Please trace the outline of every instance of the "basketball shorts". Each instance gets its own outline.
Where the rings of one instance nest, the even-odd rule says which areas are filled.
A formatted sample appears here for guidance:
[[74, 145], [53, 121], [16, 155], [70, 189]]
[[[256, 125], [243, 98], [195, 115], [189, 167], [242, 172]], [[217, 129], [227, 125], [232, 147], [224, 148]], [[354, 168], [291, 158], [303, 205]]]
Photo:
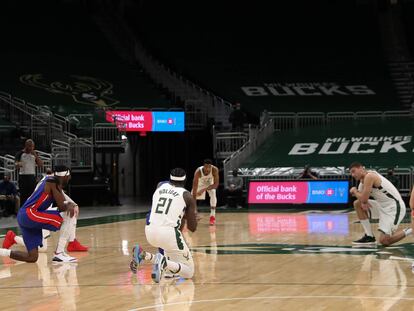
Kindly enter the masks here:
[[62, 224], [63, 220], [61, 216], [59, 211], [55, 210], [36, 211], [29, 208], [21, 208], [18, 213], [17, 221], [22, 232], [23, 239], [25, 244], [28, 251], [43, 246], [42, 243], [43, 240], [42, 229], [53, 231], [59, 230]]
[[192, 255], [183, 237], [181, 232], [177, 229], [173, 227], [167, 227], [155, 226], [150, 224], [145, 227], [145, 232], [148, 243], [155, 247], [164, 249], [164, 256], [173, 261], [182, 264], [186, 265], [194, 270], [194, 264], [193, 260]]
[[404, 201], [393, 201], [387, 204], [379, 203], [378, 201], [369, 199], [368, 204], [370, 205], [369, 214], [370, 218], [379, 220], [378, 230], [384, 234], [391, 235], [397, 230], [398, 226], [402, 220], [405, 216], [406, 212], [406, 207]]
[[[212, 189], [210, 190], [204, 191], [202, 194], [196, 197], [197, 200], [205, 200], [206, 198], [206, 193], [208, 193], [210, 200], [210, 206], [216, 207], [217, 203], [216, 189]], [[198, 188], [197, 192], [206, 187], [207, 186], [203, 186]]]

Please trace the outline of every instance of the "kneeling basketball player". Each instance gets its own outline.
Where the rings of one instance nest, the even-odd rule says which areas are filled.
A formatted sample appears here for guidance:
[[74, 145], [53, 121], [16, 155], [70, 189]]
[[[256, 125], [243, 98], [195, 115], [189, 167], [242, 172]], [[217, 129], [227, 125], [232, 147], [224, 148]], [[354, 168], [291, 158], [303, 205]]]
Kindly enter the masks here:
[[183, 218], [185, 217], [188, 229], [193, 232], [197, 229], [196, 210], [196, 202], [191, 193], [184, 188], [186, 179], [186, 175], [184, 170], [180, 168], [176, 168], [171, 171], [169, 182], [159, 183], [153, 195], [151, 211], [145, 228], [145, 232], [147, 240], [152, 246], [164, 249], [164, 254], [158, 253], [155, 255], [143, 250], [138, 244], [133, 248], [133, 256], [130, 267], [133, 272], [136, 272], [137, 266], [144, 260], [150, 260], [153, 264], [152, 277], [155, 282], [159, 283], [165, 271], [174, 275], [178, 275], [184, 278], [192, 278], [194, 273], [194, 264], [192, 255], [183, 237], [180, 229], [184, 223]]
[[413, 232], [410, 227], [402, 230], [397, 230], [400, 223], [405, 216], [406, 212], [405, 204], [399, 192], [391, 182], [375, 171], [368, 171], [360, 162], [354, 162], [349, 167], [352, 177], [360, 182], [358, 188], [354, 187], [350, 188], [350, 193], [355, 197], [354, 206], [361, 224], [366, 234], [360, 239], [353, 242], [356, 245], [363, 245], [376, 244], [376, 240], [372, 231], [369, 219], [379, 219], [378, 231], [380, 232], [379, 241], [383, 246], [388, 246], [401, 240]]
[[[64, 236], [69, 237], [74, 229], [74, 216], [76, 211], [74, 203], [66, 201], [62, 190], [68, 183], [70, 179], [70, 172], [68, 168], [64, 166], [55, 167], [55, 172], [53, 176], [46, 176], [37, 186], [35, 190], [20, 209], [18, 213], [17, 220], [22, 233], [23, 240], [21, 244], [26, 246], [27, 252], [18, 251], [2, 248], [0, 248], [0, 256], [7, 256], [16, 260], [28, 262], [36, 262], [38, 258], [38, 248], [43, 246], [43, 238], [42, 229], [53, 231], [61, 230]], [[64, 262], [75, 262], [76, 258], [70, 257], [61, 249], [57, 249], [53, 257], [53, 261]], [[45, 210], [55, 201], [59, 210]]]

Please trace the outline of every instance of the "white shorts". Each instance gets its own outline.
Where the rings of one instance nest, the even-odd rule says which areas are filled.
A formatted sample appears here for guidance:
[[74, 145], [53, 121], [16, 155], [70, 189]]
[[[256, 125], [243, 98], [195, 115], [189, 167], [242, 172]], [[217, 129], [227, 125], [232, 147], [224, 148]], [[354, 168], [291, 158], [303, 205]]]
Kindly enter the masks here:
[[[197, 200], [205, 200], [206, 198], [206, 193], [208, 193], [211, 200], [212, 198], [216, 199], [216, 189], [210, 189], [212, 190], [207, 190], [202, 193], [201, 195], [196, 197]], [[201, 190], [202, 189], [204, 188], [199, 188], [197, 191], [197, 192]]]
[[392, 202], [386, 205], [380, 204], [378, 201], [369, 199], [368, 203], [370, 206], [369, 213], [370, 219], [379, 219], [378, 230], [384, 234], [391, 235], [397, 230], [398, 226], [402, 220], [405, 216], [406, 212], [406, 207], [404, 201], [399, 201], [399, 208], [396, 202]]
[[164, 255], [172, 261], [189, 266], [193, 271], [194, 265], [192, 255], [180, 231], [172, 227], [163, 227], [152, 225], [145, 225], [145, 232], [148, 243], [155, 247], [164, 249]]

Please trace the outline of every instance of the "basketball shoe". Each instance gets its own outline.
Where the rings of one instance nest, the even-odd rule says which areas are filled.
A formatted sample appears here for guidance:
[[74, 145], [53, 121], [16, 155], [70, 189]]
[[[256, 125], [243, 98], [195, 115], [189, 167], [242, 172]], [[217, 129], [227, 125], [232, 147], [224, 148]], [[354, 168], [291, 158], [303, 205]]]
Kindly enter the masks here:
[[215, 219], [216, 221], [215, 216], [210, 216], [210, 219], [209, 224], [212, 226], [216, 225], [215, 224]]
[[155, 256], [155, 262], [153, 266], [152, 273], [151, 275], [154, 282], [159, 283], [167, 266], [167, 262], [165, 256], [164, 256], [159, 253], [158, 252]]
[[88, 251], [88, 247], [81, 244], [80, 243], [77, 239], [74, 239], [74, 241], [68, 243], [67, 250], [69, 252], [83, 252]]
[[133, 273], [135, 273], [137, 272], [137, 268], [141, 263], [144, 258], [144, 253], [142, 247], [139, 245], [137, 244], [133, 247], [132, 252], [132, 259], [130, 263], [130, 268]]
[[2, 248], [8, 249], [13, 245], [16, 243], [15, 238], [16, 234], [12, 231], [10, 230], [7, 232], [2, 245]]
[[77, 258], [69, 256], [69, 255], [64, 252], [62, 252], [58, 254], [54, 253], [54, 258], [53, 256], [52, 262], [59, 262], [72, 263], [77, 262]]
[[357, 245], [369, 245], [376, 244], [376, 241], [375, 237], [371, 236], [369, 236], [365, 234], [363, 237], [358, 240], [352, 242], [352, 244]]

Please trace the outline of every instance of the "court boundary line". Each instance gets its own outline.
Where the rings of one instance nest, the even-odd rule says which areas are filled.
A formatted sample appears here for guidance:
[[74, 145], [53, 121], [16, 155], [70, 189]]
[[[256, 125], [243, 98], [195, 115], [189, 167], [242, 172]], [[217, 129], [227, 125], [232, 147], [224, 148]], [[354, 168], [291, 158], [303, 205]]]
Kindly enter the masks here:
[[250, 297], [240, 297], [224, 298], [210, 299], [194, 300], [191, 302], [186, 301], [169, 303], [163, 304], [159, 304], [131, 309], [128, 309], [128, 311], [135, 311], [144, 310], [177, 305], [184, 305], [188, 304], [190, 305], [200, 303], [210, 303], [227, 301], [242, 300], [260, 300], [267, 299], [271, 300], [278, 299], [352, 299], [356, 299], [387, 300], [392, 300], [399, 301], [397, 300], [408, 301], [414, 301], [414, 297], [398, 297], [360, 296], [355, 296], [337, 295], [333, 296], [323, 295], [319, 295], [315, 296], [272, 296]]
[[[193, 282], [193, 286], [212, 285], [228, 285], [251, 286], [266, 286], [271, 287], [282, 286], [286, 287], [287, 286], [338, 286], [344, 287], [345, 286], [373, 287], [390, 287], [397, 288], [401, 287], [408, 288], [414, 288], [414, 285], [405, 285], [369, 284], [317, 284], [303, 283], [305, 284], [297, 283], [250, 283], [228, 282], [219, 282], [201, 283]], [[5, 287], [0, 285], [0, 290], [18, 289], [43, 288], [56, 287], [60, 288], [71, 287], [112, 287], [122, 285], [122, 286], [126, 285], [139, 286], [159, 286], [155, 283], [150, 283], [146, 284], [138, 283], [130, 284], [132, 283], [118, 283], [116, 284], [83, 284], [73, 285], [69, 284], [64, 286], [55, 285], [51, 286], [13, 286]], [[184, 283], [179, 286], [185, 286], [186, 284]]]

